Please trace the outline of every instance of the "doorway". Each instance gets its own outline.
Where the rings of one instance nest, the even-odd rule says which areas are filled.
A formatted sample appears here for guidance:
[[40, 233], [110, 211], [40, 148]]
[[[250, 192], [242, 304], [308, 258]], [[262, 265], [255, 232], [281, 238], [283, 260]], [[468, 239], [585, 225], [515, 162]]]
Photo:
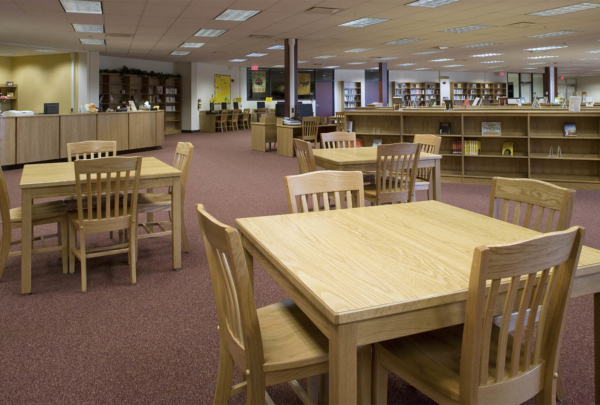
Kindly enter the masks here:
[[334, 70], [324, 70], [316, 70], [315, 74], [316, 88], [316, 116], [321, 117], [329, 117], [334, 115]]

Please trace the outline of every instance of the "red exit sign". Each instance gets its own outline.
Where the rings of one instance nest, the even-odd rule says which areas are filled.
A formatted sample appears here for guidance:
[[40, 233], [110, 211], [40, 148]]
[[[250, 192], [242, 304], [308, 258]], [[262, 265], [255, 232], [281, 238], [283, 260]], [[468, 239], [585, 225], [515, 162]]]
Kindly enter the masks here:
[[258, 66], [252, 66], [251, 69], [254, 70], [258, 70]]

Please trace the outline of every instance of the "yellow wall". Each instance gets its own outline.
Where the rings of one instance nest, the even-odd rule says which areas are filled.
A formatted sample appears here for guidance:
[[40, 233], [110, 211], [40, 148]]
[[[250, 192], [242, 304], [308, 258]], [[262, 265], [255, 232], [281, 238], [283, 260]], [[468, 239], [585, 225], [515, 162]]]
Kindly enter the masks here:
[[[66, 54], [14, 57], [12, 58], [12, 79], [18, 86], [18, 110], [30, 110], [36, 113], [42, 113], [44, 103], [60, 103], [60, 114], [66, 114], [71, 112], [71, 89], [72, 85], [71, 74], [71, 54]], [[0, 67], [0, 83], [2, 73]]]
[[8, 57], [0, 57], [0, 84], [4, 84], [8, 81], [14, 81], [12, 77], [12, 58]]

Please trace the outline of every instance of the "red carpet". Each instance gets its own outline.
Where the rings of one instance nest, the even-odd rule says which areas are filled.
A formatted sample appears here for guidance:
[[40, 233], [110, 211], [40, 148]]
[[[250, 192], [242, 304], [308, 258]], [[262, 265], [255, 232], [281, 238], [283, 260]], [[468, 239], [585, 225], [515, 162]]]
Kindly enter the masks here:
[[[138, 285], [130, 286], [126, 255], [88, 260], [88, 294], [81, 294], [79, 264], [74, 275], [62, 275], [58, 253], [41, 254], [33, 257], [33, 296], [20, 297], [20, 258], [10, 258], [0, 284], [0, 382], [0, 404], [212, 404], [217, 369], [218, 347], [217, 321], [211, 283], [194, 210], [194, 203], [202, 202], [213, 215], [225, 223], [233, 224], [235, 218], [287, 213], [283, 176], [298, 173], [296, 160], [272, 153], [251, 152], [249, 130], [223, 134], [184, 134], [167, 136], [164, 148], [141, 153], [171, 163], [177, 141], [189, 141], [196, 145], [184, 211], [193, 252], [183, 254], [183, 270], [176, 273], [171, 271], [170, 238], [145, 239], [139, 244]], [[571, 300], [561, 356], [564, 371], [567, 395], [566, 404], [593, 404], [593, 323], [592, 296]], [[587, 227], [586, 245], [600, 249], [600, 219], [598, 215], [598, 192], [578, 190], [572, 223]], [[444, 202], [487, 215], [489, 186], [443, 184]], [[255, 286], [256, 306], [262, 306], [287, 298], [280, 289], [261, 268], [257, 268]], [[390, 378], [389, 404], [428, 404], [433, 402], [397, 378]], [[267, 388], [276, 404], [301, 404], [286, 385]], [[19, 182], [22, 170], [5, 171], [12, 206], [20, 205]], [[231, 400], [229, 404], [244, 404], [244, 395]], [[94, 243], [106, 242], [109, 235], [98, 235]]]

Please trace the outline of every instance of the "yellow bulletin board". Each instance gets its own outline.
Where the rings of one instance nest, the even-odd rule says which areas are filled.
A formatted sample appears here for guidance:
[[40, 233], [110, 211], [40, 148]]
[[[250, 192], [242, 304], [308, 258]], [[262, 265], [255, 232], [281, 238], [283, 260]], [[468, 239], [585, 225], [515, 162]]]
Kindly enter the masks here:
[[231, 77], [228, 75], [221, 75], [215, 74], [215, 88], [214, 97], [216, 103], [221, 103], [225, 102], [230, 103], [231, 101]]
[[311, 77], [310, 73], [298, 73], [298, 95], [310, 95], [311, 83]]

